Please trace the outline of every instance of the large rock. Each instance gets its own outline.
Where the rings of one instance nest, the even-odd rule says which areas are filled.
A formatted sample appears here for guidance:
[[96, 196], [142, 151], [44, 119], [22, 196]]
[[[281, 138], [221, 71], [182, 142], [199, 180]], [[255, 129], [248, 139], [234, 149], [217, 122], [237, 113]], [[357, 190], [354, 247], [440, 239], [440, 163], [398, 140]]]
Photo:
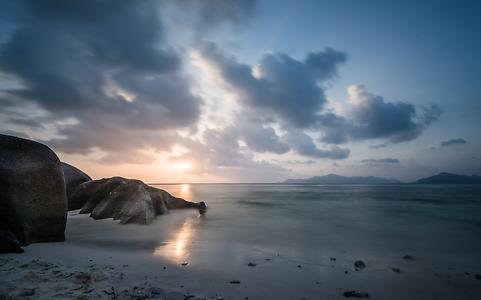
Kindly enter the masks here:
[[0, 230], [11, 231], [23, 246], [35, 242], [44, 242], [63, 241], [67, 214], [67, 203], [64, 179], [60, 161], [53, 151], [44, 145], [33, 141], [6, 135], [0, 135]]
[[62, 168], [64, 175], [65, 183], [68, 202], [68, 210], [80, 209], [85, 203], [81, 202], [75, 202], [71, 201], [71, 196], [77, 187], [82, 183], [93, 180], [89, 176], [82, 171], [75, 167], [67, 163], [62, 162]]
[[10, 231], [0, 230], [0, 253], [8, 253], [12, 252], [17, 253], [23, 253], [24, 251], [21, 246], [20, 242], [18, 240]]
[[201, 213], [205, 212], [206, 207], [204, 202], [196, 203], [190, 202], [180, 198], [175, 197], [163, 190], [154, 188], [145, 184], [139, 180], [126, 179], [121, 177], [114, 177], [105, 179], [89, 181], [79, 185], [72, 196], [72, 201], [85, 203], [79, 213], [84, 214], [90, 213], [92, 218], [97, 219], [113, 218], [115, 220], [120, 220], [121, 224], [129, 223], [150, 224], [157, 215], [168, 213], [169, 209], [194, 208], [198, 209]]

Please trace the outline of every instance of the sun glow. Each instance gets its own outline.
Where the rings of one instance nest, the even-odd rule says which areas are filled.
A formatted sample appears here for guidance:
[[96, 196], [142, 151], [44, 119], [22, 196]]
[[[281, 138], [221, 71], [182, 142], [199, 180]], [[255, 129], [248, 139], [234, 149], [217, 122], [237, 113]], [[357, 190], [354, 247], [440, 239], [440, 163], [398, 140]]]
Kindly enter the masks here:
[[181, 172], [185, 172], [191, 169], [192, 168], [192, 164], [187, 162], [179, 162], [175, 164], [175, 168], [179, 171]]

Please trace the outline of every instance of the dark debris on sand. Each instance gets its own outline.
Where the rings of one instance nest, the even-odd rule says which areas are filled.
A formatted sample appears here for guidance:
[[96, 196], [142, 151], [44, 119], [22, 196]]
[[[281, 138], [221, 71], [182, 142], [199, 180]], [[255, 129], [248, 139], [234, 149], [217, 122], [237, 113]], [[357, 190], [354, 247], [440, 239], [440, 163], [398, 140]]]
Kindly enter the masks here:
[[347, 291], [343, 293], [344, 297], [349, 298], [368, 298], [370, 297], [368, 293], [367, 292], [353, 291]]
[[354, 268], [357, 270], [361, 270], [365, 268], [366, 268], [366, 264], [361, 260], [358, 260], [354, 262]]

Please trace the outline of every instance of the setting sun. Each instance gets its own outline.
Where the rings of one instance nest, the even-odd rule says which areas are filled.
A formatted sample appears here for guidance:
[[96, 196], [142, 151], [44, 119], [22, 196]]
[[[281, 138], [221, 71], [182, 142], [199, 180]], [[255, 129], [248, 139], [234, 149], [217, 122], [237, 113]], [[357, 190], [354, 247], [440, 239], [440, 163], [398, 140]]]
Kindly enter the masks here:
[[175, 168], [179, 171], [184, 172], [190, 170], [192, 168], [192, 164], [187, 162], [179, 162], [175, 164]]

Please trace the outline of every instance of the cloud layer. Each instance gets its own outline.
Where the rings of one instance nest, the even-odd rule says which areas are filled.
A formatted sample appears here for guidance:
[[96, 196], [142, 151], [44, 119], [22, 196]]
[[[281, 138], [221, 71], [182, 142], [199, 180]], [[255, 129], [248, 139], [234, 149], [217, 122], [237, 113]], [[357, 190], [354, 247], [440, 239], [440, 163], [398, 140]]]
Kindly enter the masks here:
[[442, 141], [441, 144], [442, 147], [455, 145], [466, 144], [467, 144], [466, 140], [462, 138], [454, 138], [456, 139], [451, 139], [446, 141]]
[[[256, 127], [261, 129], [265, 135], [269, 130], [269, 137], [264, 136], [262, 145], [257, 139], [249, 139], [254, 130], [244, 130], [243, 122], [236, 122], [242, 135], [252, 149], [263, 152], [284, 153], [289, 149], [300, 155], [315, 158], [343, 159], [348, 157], [350, 153], [349, 149], [329, 145], [337, 145], [352, 141], [375, 139], [381, 139], [387, 142], [399, 143], [415, 139], [440, 115], [440, 108], [436, 105], [426, 108], [403, 102], [386, 102], [383, 97], [370, 93], [363, 85], [353, 85], [348, 88], [349, 101], [346, 114], [337, 114], [328, 108], [325, 90], [327, 81], [335, 79], [338, 73], [338, 67], [347, 60], [347, 54], [328, 47], [322, 51], [307, 53], [305, 60], [298, 60], [283, 53], [267, 53], [261, 57], [258, 64], [252, 66], [238, 62], [235, 57], [227, 54], [213, 43], [206, 43], [200, 49], [200, 54], [218, 74], [228, 90], [235, 93], [244, 113], [257, 119]], [[274, 124], [281, 128], [283, 134], [270, 129]], [[317, 142], [324, 144], [324, 149]]]
[[[370, 92], [363, 85], [353, 85], [347, 88], [348, 101], [343, 112], [336, 111], [330, 105], [326, 93], [330, 83], [340, 75], [340, 69], [349, 57], [347, 53], [330, 47], [306, 53], [301, 59], [275, 50], [261, 55], [257, 64], [242, 63], [223, 46], [202, 40], [207, 32], [228, 24], [235, 26], [243, 25], [255, 11], [256, 1], [191, 0], [170, 2], [158, 1], [107, 1], [85, 0], [72, 3], [61, 1], [20, 1], [16, 4], [1, 4], [0, 9], [8, 10], [10, 18], [1, 21], [7, 33], [0, 35], [3, 42], [0, 47], [0, 74], [15, 83], [0, 87], [1, 119], [9, 126], [27, 128], [29, 132], [48, 132], [34, 137], [64, 153], [96, 156], [92, 160], [104, 164], [148, 164], [155, 160], [159, 152], [166, 153], [171, 161], [196, 161], [196, 172], [203, 173], [234, 168], [245, 171], [256, 169], [279, 173], [289, 171], [276, 162], [284, 160], [293, 162], [346, 159], [353, 153], [346, 144], [366, 140], [376, 140], [379, 145], [409, 141], [417, 138], [440, 114], [439, 106], [419, 107], [400, 101], [389, 101]], [[231, 116], [222, 124], [202, 124], [207, 109], [205, 95], [195, 92], [198, 82], [193, 76], [189, 58], [190, 51], [195, 51], [211, 70], [217, 73], [220, 86], [235, 96], [236, 104]], [[194, 37], [180, 46], [171, 41], [180, 25]], [[388, 158], [362, 161], [366, 163], [398, 163], [397, 159]], [[176, 145], [186, 151], [173, 154]], [[455, 139], [445, 143], [461, 143]], [[18, 131], [2, 130], [11, 133]]]
[[[20, 80], [22, 88], [7, 90], [7, 96], [16, 101], [15, 105], [32, 102], [48, 112], [48, 118], [43, 118], [43, 123], [71, 118], [74, 124], [57, 129], [60, 137], [48, 142], [61, 151], [87, 153], [95, 148], [109, 152], [133, 152], [146, 147], [160, 148], [169, 144], [161, 132], [168, 129], [195, 126], [200, 114], [201, 99], [191, 94], [189, 80], [181, 73], [181, 57], [164, 43], [164, 30], [154, 1], [133, 2], [127, 1], [81, 1], [73, 3], [58, 1], [33, 1], [25, 3], [25, 13], [19, 20], [10, 38], [2, 47], [0, 53], [0, 67], [2, 71]], [[11, 121], [36, 126], [28, 112], [22, 117]]]
[[362, 163], [371, 164], [397, 164], [401, 162], [398, 159], [394, 158], [383, 158], [381, 159], [367, 159], [361, 160]]

